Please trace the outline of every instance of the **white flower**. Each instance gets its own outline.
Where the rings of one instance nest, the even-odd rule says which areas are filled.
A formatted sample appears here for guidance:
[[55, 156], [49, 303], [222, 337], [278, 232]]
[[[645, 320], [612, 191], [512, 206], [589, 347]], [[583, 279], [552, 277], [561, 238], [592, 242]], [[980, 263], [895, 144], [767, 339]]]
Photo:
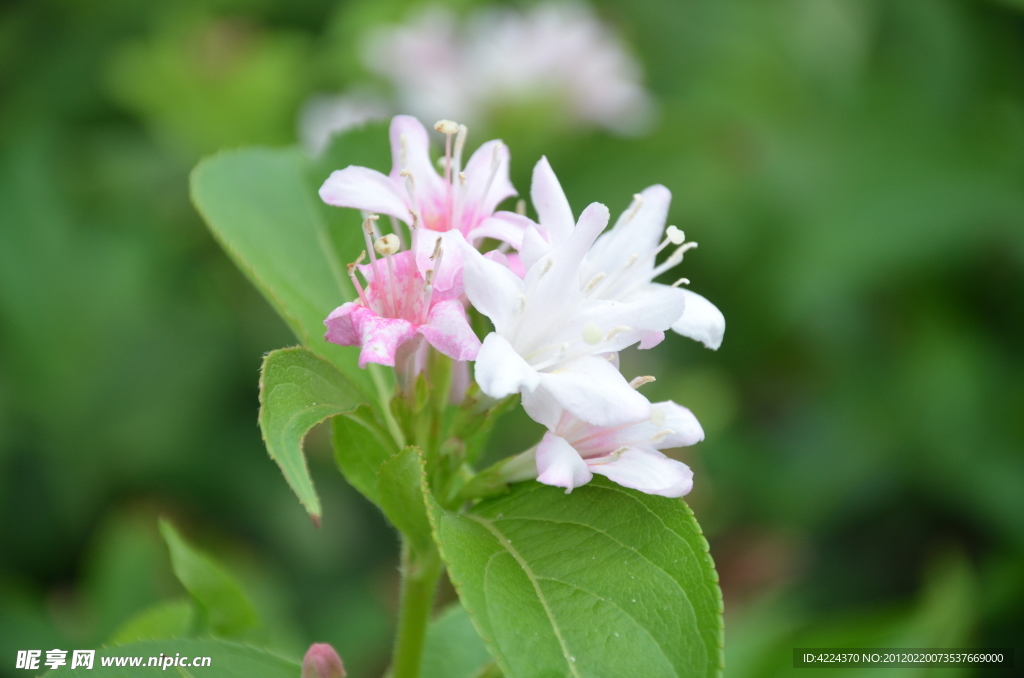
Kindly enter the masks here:
[[492, 321], [496, 330], [485, 338], [475, 364], [475, 377], [483, 392], [497, 399], [520, 391], [524, 408], [531, 417], [552, 429], [557, 424], [556, 405], [588, 423], [611, 427], [648, 418], [651, 405], [629, 385], [607, 357], [666, 328], [682, 314], [684, 300], [674, 295], [647, 295], [631, 301], [587, 299], [579, 285], [580, 267], [591, 246], [610, 218], [606, 207], [595, 202], [583, 211], [577, 224], [564, 239], [531, 263], [523, 280], [501, 264], [464, 245], [463, 259], [465, 291], [472, 304]]
[[603, 127], [622, 134], [642, 131], [652, 119], [653, 102], [640, 83], [642, 69], [627, 52], [620, 38], [582, 3], [547, 2], [521, 13], [505, 8], [487, 8], [471, 15], [462, 30], [452, 12], [434, 7], [408, 24], [381, 29], [369, 39], [363, 54], [367, 67], [395, 83], [403, 107], [425, 118], [451, 116], [476, 122], [504, 107], [541, 105], [558, 110], [567, 121]]
[[[635, 196], [632, 204], [619, 218], [613, 228], [599, 238], [587, 254], [580, 268], [580, 284], [587, 299], [638, 302], [644, 299], [678, 299], [683, 307], [682, 314], [671, 322], [671, 329], [684, 336], [700, 341], [709, 348], [717, 349], [721, 344], [725, 328], [725, 317], [712, 303], [702, 296], [679, 286], [690, 282], [682, 278], [671, 286], [652, 282], [656, 277], [680, 264], [686, 251], [696, 247], [696, 243], [686, 242], [683, 232], [673, 226], [664, 228], [672, 195], [664, 186], [654, 185]], [[524, 235], [521, 256], [524, 265], [529, 266], [540, 258], [553, 246], [565, 241], [572, 228], [572, 212], [560, 185], [546, 158], [542, 158], [534, 170], [531, 195], [539, 220], [538, 226], [527, 228]], [[640, 348], [649, 348], [659, 343], [663, 335], [649, 334]], [[663, 263], [656, 265], [656, 256], [667, 247], [676, 248]]]
[[629, 424], [612, 427], [594, 426], [581, 421], [566, 412], [555, 410], [556, 426], [544, 435], [535, 452], [538, 482], [565, 488], [567, 493], [591, 480], [594, 473], [603, 475], [620, 485], [647, 493], [669, 497], [682, 497], [692, 489], [693, 474], [689, 467], [662, 454], [659, 450], [692, 445], [704, 439], [704, 434], [700, 424], [689, 410], [670, 401], [653, 404], [650, 417]]

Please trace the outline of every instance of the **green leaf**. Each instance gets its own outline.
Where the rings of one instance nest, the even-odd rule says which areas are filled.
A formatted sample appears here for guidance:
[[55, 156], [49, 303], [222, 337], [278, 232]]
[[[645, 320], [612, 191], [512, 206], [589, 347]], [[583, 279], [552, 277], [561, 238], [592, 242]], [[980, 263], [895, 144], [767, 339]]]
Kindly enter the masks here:
[[[210, 663], [199, 667], [167, 667], [174, 670], [166, 675], [187, 678], [298, 678], [302, 667], [295, 662], [263, 650], [223, 640], [209, 639], [174, 639], [145, 641], [112, 647], [99, 648], [96, 652], [92, 670], [81, 667], [70, 670], [72, 654], [68, 653], [66, 666], [48, 672], [43, 675], [79, 676], [83, 678], [136, 678], [146, 672], [156, 671], [155, 665], [146, 669], [150, 660], [162, 662], [164, 657], [195, 659], [209, 657]], [[126, 663], [132, 659], [141, 659], [138, 666], [103, 666], [105, 658], [114, 664], [119, 658]]]
[[484, 501], [465, 514], [446, 512], [432, 500], [430, 512], [436, 538], [462, 601], [507, 678], [551, 676], [593, 677], [641, 675], [652, 678], [720, 676], [723, 639], [722, 598], [707, 543], [689, 508], [682, 500], [646, 495], [599, 478], [567, 495], [562, 490], [533, 482], [515, 484], [508, 495]]
[[234, 636], [255, 627], [258, 623], [256, 613], [237, 582], [213, 559], [197, 550], [181, 538], [169, 521], [160, 519], [160, 531], [169, 547], [174, 574], [206, 614], [210, 628], [215, 634], [223, 636]]
[[[219, 153], [200, 162], [191, 175], [191, 199], [218, 241], [248, 278], [259, 289], [308, 349], [336, 364], [358, 387], [383, 399], [390, 393], [389, 374], [384, 370], [366, 371], [357, 368], [358, 348], [332, 345], [324, 340], [324, 320], [334, 308], [355, 297], [343, 265], [354, 258], [363, 247], [358, 212], [326, 207], [316, 194], [320, 172], [315, 172], [307, 158], [297, 149], [250, 148]], [[383, 153], [387, 153], [387, 141], [377, 129], [354, 130], [352, 134], [379, 140]]]
[[473, 626], [470, 616], [460, 604], [455, 603], [442, 612], [431, 624], [428, 630], [424, 647], [420, 674], [420, 678], [475, 678], [489, 664], [493, 661], [486, 648]]
[[331, 364], [303, 348], [275, 350], [265, 356], [261, 372], [259, 424], [270, 456], [278, 463], [287, 481], [315, 522], [319, 521], [321, 509], [302, 450], [302, 440], [309, 429], [331, 416], [355, 410], [361, 403], [364, 396], [348, 379]]
[[384, 462], [380, 467], [377, 484], [377, 492], [381, 509], [396, 528], [411, 541], [418, 550], [425, 552], [430, 549], [432, 541], [431, 530], [422, 488], [425, 484], [425, 463], [419, 449], [415, 447], [406, 447], [398, 454]]
[[348, 482], [374, 504], [380, 505], [377, 489], [378, 472], [383, 463], [401, 451], [390, 434], [377, 417], [373, 408], [368, 405], [361, 405], [353, 411], [332, 419], [332, 443], [336, 463]]
[[190, 633], [196, 625], [196, 610], [194, 604], [188, 598], [161, 602], [144, 609], [119, 627], [109, 640], [108, 644], [117, 645], [144, 640], [181, 637]]

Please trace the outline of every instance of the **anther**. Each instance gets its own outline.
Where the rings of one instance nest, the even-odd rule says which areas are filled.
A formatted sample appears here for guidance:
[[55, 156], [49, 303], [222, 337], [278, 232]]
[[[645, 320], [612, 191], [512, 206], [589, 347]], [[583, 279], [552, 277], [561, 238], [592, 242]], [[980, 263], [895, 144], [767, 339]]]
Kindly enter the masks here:
[[526, 201], [523, 199], [519, 199], [516, 203], [515, 209], [515, 213], [521, 216], [526, 216]]
[[632, 220], [641, 208], [644, 202], [641, 194], [634, 194], [634, 200], [629, 211], [624, 217], [624, 221], [628, 222]]
[[630, 381], [629, 385], [634, 389], [638, 389], [642, 386], [648, 383], [656, 381], [655, 377], [647, 375], [649, 376], [639, 376]]
[[442, 253], [442, 238], [438, 237], [435, 242], [435, 246], [431, 255], [430, 256], [430, 261], [435, 261]]
[[606, 278], [606, 272], [600, 272], [593, 277], [587, 284], [582, 291], [584, 295], [588, 294], [593, 291], [600, 282]]
[[627, 269], [629, 268], [639, 260], [639, 254], [634, 253], [630, 256], [625, 265], [624, 268]]
[[538, 280], [549, 272], [553, 265], [553, 261], [550, 257], [545, 260], [544, 268], [541, 271], [538, 277]]
[[599, 325], [592, 321], [585, 323], [582, 329], [583, 340], [588, 344], [593, 345], [599, 344], [603, 338], [603, 333]]
[[518, 305], [518, 309], [521, 314], [524, 310], [525, 312], [526, 300], [526, 296], [521, 293], [517, 295]]
[[671, 285], [671, 287], [676, 288], [682, 285], [689, 285], [690, 281], [686, 278], [680, 278]]
[[444, 119], [435, 123], [434, 128], [437, 131], [447, 135], [456, 134], [459, 130], [460, 126], [454, 121]]
[[457, 176], [459, 181], [460, 186], [465, 186], [467, 179], [467, 175], [463, 172], [458, 172]]
[[399, 251], [400, 247], [399, 238], [394, 234], [387, 234], [377, 240], [374, 244], [374, 249], [378, 255], [390, 255]]
[[685, 240], [685, 236], [684, 232], [673, 225], [670, 225], [666, 231], [666, 236], [671, 243], [675, 245], [681, 245]]

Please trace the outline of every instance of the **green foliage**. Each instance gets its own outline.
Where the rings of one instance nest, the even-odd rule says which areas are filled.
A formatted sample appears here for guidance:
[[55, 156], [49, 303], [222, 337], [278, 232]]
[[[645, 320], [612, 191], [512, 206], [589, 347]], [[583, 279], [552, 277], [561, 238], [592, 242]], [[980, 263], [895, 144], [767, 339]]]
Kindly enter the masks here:
[[378, 419], [375, 410], [368, 405], [362, 405], [343, 416], [334, 417], [331, 422], [332, 442], [336, 464], [349, 483], [374, 504], [380, 504], [377, 489], [378, 474], [381, 465], [400, 451], [391, 435]]
[[321, 509], [302, 451], [302, 439], [311, 428], [331, 416], [353, 411], [360, 405], [364, 396], [349, 380], [330, 363], [302, 348], [274, 350], [265, 357], [261, 373], [259, 423], [269, 454], [279, 465], [287, 481], [315, 521], [319, 521]]
[[685, 503], [624, 489], [600, 477], [567, 496], [560, 489], [533, 483], [515, 485], [509, 495], [484, 501], [465, 514], [448, 513], [433, 503], [431, 515], [442, 554], [462, 600], [506, 676], [514, 678], [560, 674], [575, 676], [629, 675], [642, 666], [647, 676], [720, 676], [722, 669], [722, 601], [714, 567], [701, 531]]
[[190, 599], [172, 600], [158, 603], [142, 611], [127, 621], [112, 635], [107, 644], [112, 645], [121, 645], [138, 641], [168, 638], [186, 637], [196, 626], [197, 620], [196, 607]]
[[175, 667], [173, 675], [188, 676], [202, 675], [212, 678], [297, 678], [302, 667], [295, 662], [263, 650], [223, 640], [207, 639], [198, 640], [173, 639], [169, 640], [145, 641], [109, 648], [102, 648], [97, 651], [92, 669], [78, 668], [70, 671], [70, 659], [65, 667], [47, 672], [43, 675], [78, 676], [85, 678], [133, 678], [145, 671], [155, 672], [155, 668], [103, 667], [101, 661], [103, 657], [142, 657], [142, 666], [146, 667], [149, 657], [179, 656], [191, 658], [210, 657], [210, 665], [194, 668]]
[[474, 627], [470, 616], [460, 604], [454, 603], [444, 610], [432, 622], [427, 633], [423, 654], [423, 662], [421, 668], [421, 678], [475, 678], [487, 665], [492, 664], [492, 659]]
[[[296, 149], [275, 150], [255, 148], [221, 153], [204, 160], [193, 171], [191, 179], [192, 199], [211, 231], [235, 262], [263, 294], [306, 347], [330, 361], [364, 391], [374, 393], [376, 387], [368, 373], [356, 366], [357, 349], [330, 344], [324, 340], [324, 320], [333, 309], [355, 295], [345, 274], [343, 256], [336, 249], [324, 218], [324, 209], [308, 179], [309, 161]], [[361, 239], [357, 227], [353, 235]]]
[[219, 564], [186, 542], [176, 531], [170, 522], [161, 519], [160, 530], [169, 548], [174, 573], [199, 606], [211, 631], [216, 635], [230, 637], [239, 635], [255, 627], [258, 622], [254, 609], [239, 585]]
[[426, 475], [425, 462], [419, 449], [415, 447], [406, 447], [398, 454], [384, 462], [379, 469], [377, 485], [377, 493], [380, 507], [391, 522], [421, 553], [431, 549], [432, 536], [423, 491]]

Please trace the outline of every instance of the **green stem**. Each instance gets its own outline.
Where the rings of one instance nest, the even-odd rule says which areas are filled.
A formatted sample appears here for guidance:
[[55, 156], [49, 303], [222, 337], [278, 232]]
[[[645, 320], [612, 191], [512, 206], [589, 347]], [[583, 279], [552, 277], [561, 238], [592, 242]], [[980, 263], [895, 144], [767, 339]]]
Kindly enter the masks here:
[[429, 552], [419, 552], [402, 536], [402, 582], [398, 632], [394, 649], [391, 678], [418, 678], [425, 637], [442, 568], [442, 562], [436, 547], [432, 545]]

